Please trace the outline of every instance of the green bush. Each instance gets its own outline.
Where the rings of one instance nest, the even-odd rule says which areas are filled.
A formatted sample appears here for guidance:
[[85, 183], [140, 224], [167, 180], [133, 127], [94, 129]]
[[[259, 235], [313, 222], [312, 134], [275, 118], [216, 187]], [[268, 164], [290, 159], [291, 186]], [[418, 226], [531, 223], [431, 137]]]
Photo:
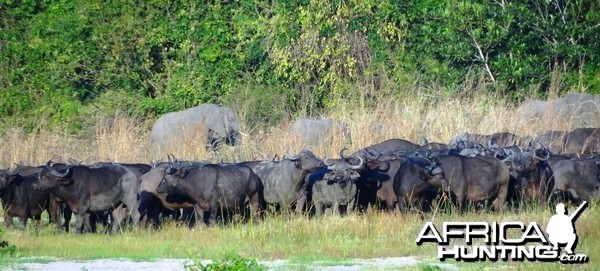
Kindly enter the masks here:
[[[326, 0], [282, 1], [268, 2], [247, 0], [203, 2], [169, 1], [136, 2], [124, 1], [0, 1], [0, 15], [3, 27], [0, 33], [0, 114], [1, 128], [20, 123], [30, 130], [39, 125], [34, 119], [44, 119], [50, 127], [70, 127], [73, 131], [89, 128], [89, 112], [113, 112], [123, 104], [107, 101], [106, 97], [115, 93], [126, 102], [128, 114], [151, 117], [209, 102], [237, 106], [242, 96], [257, 107], [245, 118], [257, 124], [283, 117], [275, 111], [283, 108], [292, 114], [318, 115], [342, 104], [350, 87], [366, 97], [375, 95], [380, 91], [397, 91], [418, 79], [424, 85], [441, 85], [448, 89], [461, 84], [470, 76], [482, 78], [491, 91], [503, 91], [521, 100], [535, 85], [543, 93], [549, 91], [552, 73], [559, 72], [565, 75], [560, 89], [600, 93], [600, 32], [596, 29], [600, 16], [600, 1], [569, 2], [538, 0], [516, 1], [352, 0], [348, 1]], [[98, 103], [102, 103], [100, 111], [91, 110]], [[270, 102], [277, 103], [274, 109], [264, 105]]]
[[3, 225], [1, 226], [0, 227], [0, 257], [5, 257], [12, 256], [15, 254], [16, 250], [16, 246], [14, 245], [10, 245], [8, 241], [2, 240], [5, 233], [5, 229]]
[[213, 262], [209, 264], [203, 265], [199, 260], [193, 260], [192, 263], [186, 264], [185, 267], [188, 271], [247, 271], [255, 271], [268, 270], [266, 266], [260, 264], [254, 259], [249, 259], [233, 254], [229, 254], [222, 260]]

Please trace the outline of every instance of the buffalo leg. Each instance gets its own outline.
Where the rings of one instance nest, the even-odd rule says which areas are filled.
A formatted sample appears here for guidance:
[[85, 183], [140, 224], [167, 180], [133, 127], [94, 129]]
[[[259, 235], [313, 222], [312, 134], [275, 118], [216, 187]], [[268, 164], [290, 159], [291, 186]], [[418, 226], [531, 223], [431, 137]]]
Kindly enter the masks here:
[[494, 208], [496, 212], [502, 212], [504, 207], [505, 202], [507, 201], [508, 189], [508, 181], [507, 183], [500, 187], [496, 198], [493, 202]]
[[304, 193], [297, 199], [296, 203], [295, 210], [296, 215], [301, 215], [303, 211], [303, 209], [306, 203], [306, 196]]
[[49, 198], [49, 201], [47, 211], [49, 215], [50, 219], [54, 224], [56, 230], [61, 230], [62, 228], [60, 223], [59, 214], [59, 205], [57, 197], [52, 194], [51, 194]]
[[13, 215], [9, 213], [9, 211], [5, 209], [4, 212], [4, 220], [7, 227], [8, 228], [12, 228], [14, 227], [13, 220]]
[[265, 206], [264, 200], [261, 199], [259, 193], [255, 193], [250, 199], [250, 211], [252, 219], [254, 220], [263, 218]]
[[69, 233], [70, 223], [73, 214], [72, 210], [66, 204], [61, 208], [62, 210], [63, 217], [64, 219], [63, 226], [65, 230], [65, 232]]
[[122, 209], [118, 208], [115, 208], [111, 213], [112, 227], [111, 234], [115, 234], [119, 232], [122, 228], [123, 221], [126, 219], [123, 216]]
[[[76, 220], [75, 224], [76, 230], [77, 233], [82, 234], [84, 233], [84, 220], [86, 220], [86, 213], [81, 213], [81, 212], [76, 214]], [[88, 215], [87, 215], [88, 217], [90, 216]]]
[[316, 202], [314, 203], [315, 211], [315, 216], [317, 217], [321, 217], [323, 214], [323, 207], [324, 207], [322, 203], [320, 202]]

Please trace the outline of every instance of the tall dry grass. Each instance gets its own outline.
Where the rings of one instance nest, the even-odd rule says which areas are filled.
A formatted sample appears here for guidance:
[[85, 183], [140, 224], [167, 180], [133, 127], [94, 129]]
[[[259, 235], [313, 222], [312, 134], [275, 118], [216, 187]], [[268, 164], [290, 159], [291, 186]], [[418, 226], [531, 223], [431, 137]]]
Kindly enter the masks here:
[[[432, 89], [425, 91], [417, 85], [408, 90], [379, 97], [369, 105], [361, 99], [345, 101], [339, 108], [324, 116], [344, 121], [349, 125], [352, 137], [352, 142], [345, 141], [340, 133], [335, 133], [332, 139], [310, 148], [320, 157], [330, 157], [337, 156], [340, 149], [346, 147], [352, 151], [391, 138], [402, 138], [421, 144], [425, 138], [432, 142], [440, 142], [445, 143], [458, 134], [465, 132], [485, 134], [506, 131], [518, 134], [535, 136], [549, 130], [567, 130], [573, 128], [569, 121], [559, 121], [550, 115], [534, 122], [521, 119], [515, 113], [515, 107], [508, 98], [496, 93], [490, 93], [475, 81], [467, 81], [464, 85], [451, 92]], [[240, 160], [271, 159], [275, 154], [283, 155], [288, 148], [291, 153], [297, 153], [306, 146], [289, 134], [290, 121], [286, 120], [275, 126], [250, 129], [242, 121], [241, 126], [253, 132], [246, 134], [240, 149], [226, 146], [222, 147], [219, 156], [207, 151], [201, 136], [191, 136], [179, 144], [183, 146], [178, 152], [165, 151], [160, 155], [153, 155], [150, 151], [148, 138], [150, 125], [141, 120], [128, 118], [123, 115], [118, 115], [113, 120], [107, 121], [99, 117], [91, 138], [82, 138], [42, 129], [36, 132], [28, 134], [19, 126], [3, 132], [0, 138], [1, 166], [5, 168], [13, 163], [24, 161], [32, 165], [44, 164], [47, 160], [62, 161], [72, 158], [89, 163], [111, 160], [119, 162], [143, 162], [148, 163], [159, 158], [166, 159], [166, 154], [170, 153], [182, 159], [199, 159], [217, 161], [223, 159], [227, 161]], [[235, 112], [242, 116], [246, 112]]]

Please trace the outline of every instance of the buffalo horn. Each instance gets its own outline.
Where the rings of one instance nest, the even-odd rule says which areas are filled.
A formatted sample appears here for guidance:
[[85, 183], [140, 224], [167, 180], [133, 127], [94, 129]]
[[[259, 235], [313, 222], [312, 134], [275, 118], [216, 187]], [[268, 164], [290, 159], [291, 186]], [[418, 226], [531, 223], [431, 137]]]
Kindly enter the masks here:
[[53, 169], [52, 172], [53, 175], [59, 178], [64, 178], [69, 175], [70, 171], [71, 173], [72, 168], [71, 166], [67, 166], [63, 171], [64, 172], [61, 172], [57, 170]]
[[289, 149], [290, 148], [286, 149], [286, 153], [285, 155], [287, 158], [288, 159], [292, 161], [296, 161], [296, 160], [300, 159], [301, 155], [302, 154], [296, 155], [298, 156], [293, 156], [289, 154]]
[[360, 163], [357, 165], [351, 165], [350, 168], [353, 169], [360, 169], [362, 166], [364, 162], [362, 158], [363, 157], [361, 157], [357, 155], [356, 157], [360, 160]]
[[328, 162], [328, 158], [326, 157], [324, 161], [324, 165], [326, 166], [328, 170], [335, 170], [337, 166], [334, 164], [329, 164]]
[[8, 175], [13, 176], [17, 175], [20, 171], [21, 170], [21, 166], [18, 164], [14, 164], [16, 165], [16, 169], [10, 172], [7, 172]]
[[536, 150], [532, 150], [533, 155], [537, 160], [544, 161], [548, 160], [550, 157], [550, 153], [548, 152], [546, 152], [546, 156], [545, 157], [541, 157], [537, 156], [536, 152], [534, 151]]
[[348, 159], [350, 157], [348, 157], [344, 154], [347, 149], [348, 148], [344, 148], [342, 149], [341, 149], [339, 153], [340, 157], [344, 159]]

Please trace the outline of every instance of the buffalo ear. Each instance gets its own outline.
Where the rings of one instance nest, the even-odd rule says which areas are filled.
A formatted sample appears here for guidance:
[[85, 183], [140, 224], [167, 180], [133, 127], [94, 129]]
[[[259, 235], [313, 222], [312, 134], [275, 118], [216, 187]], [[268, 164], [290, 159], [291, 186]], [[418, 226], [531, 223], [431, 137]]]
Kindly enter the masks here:
[[174, 174], [178, 177], [182, 179], [186, 177], [189, 172], [190, 171], [184, 168], [181, 168]]

